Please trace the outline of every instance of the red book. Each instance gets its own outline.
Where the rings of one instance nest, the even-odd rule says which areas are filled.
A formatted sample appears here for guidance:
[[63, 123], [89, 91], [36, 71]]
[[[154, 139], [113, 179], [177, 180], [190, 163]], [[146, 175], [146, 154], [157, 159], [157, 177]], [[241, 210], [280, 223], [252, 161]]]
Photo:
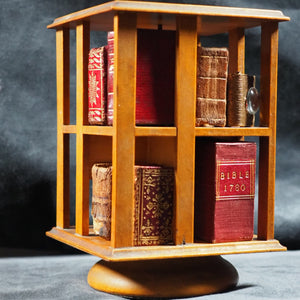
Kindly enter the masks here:
[[106, 49], [104, 46], [99, 48], [92, 48], [89, 53], [88, 74], [88, 99], [89, 103], [88, 108], [88, 120], [91, 125], [104, 125], [106, 121], [106, 76], [107, 70], [106, 53]]
[[107, 112], [106, 110], [107, 118], [107, 125], [112, 126], [113, 124], [113, 89], [114, 59], [114, 32], [108, 32], [107, 37], [108, 44], [107, 47]]
[[134, 246], [143, 246], [162, 245], [173, 244], [173, 233], [172, 229], [173, 225], [173, 208], [174, 186], [174, 169], [170, 167], [154, 166], [135, 166], [135, 182], [134, 186], [135, 192], [134, 230]]
[[205, 241], [214, 243], [236, 241], [252, 240], [253, 236], [254, 210], [255, 180], [256, 156], [256, 144], [251, 142], [214, 142], [198, 140], [196, 148], [195, 206], [195, 239], [198, 241]]
[[[175, 63], [176, 35], [175, 31], [138, 29], [137, 36], [137, 60], [136, 83], [136, 124], [141, 125], [174, 125], [174, 95], [175, 73]], [[108, 124], [112, 126], [113, 112], [113, 32], [108, 32], [108, 109], [107, 113], [108, 117]]]

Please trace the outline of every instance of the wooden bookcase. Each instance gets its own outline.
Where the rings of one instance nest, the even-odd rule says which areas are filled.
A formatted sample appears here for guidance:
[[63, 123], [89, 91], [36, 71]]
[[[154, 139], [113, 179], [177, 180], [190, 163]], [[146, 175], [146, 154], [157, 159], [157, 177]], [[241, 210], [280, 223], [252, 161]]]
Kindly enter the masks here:
[[[278, 22], [290, 20], [279, 11], [195, 5], [125, 1], [112, 1], [58, 18], [48, 27], [56, 29], [57, 75], [57, 225], [46, 235], [86, 252], [113, 262], [140, 260], [210, 256], [225, 254], [286, 250], [274, 237], [275, 150], [276, 136], [277, 69], [278, 49]], [[252, 136], [259, 137], [259, 157], [258, 232], [253, 241], [216, 244], [194, 242], [194, 187], [195, 143], [196, 137], [209, 137], [241, 137]], [[228, 32], [229, 42], [229, 73], [245, 71], [245, 29], [253, 27], [261, 27], [261, 69], [260, 88], [262, 100], [259, 119], [259, 127], [249, 127], [235, 128], [230, 127], [218, 128], [195, 127], [196, 71], [196, 53], [198, 36], [207, 36]], [[137, 37], [137, 28], [159, 28], [177, 31], [175, 94], [174, 104], [175, 112], [175, 125], [171, 127], [135, 126], [135, 84]], [[176, 181], [174, 239], [174, 246], [165, 246], [133, 247], [133, 207], [134, 163], [146, 163], [158, 163], [175, 167]], [[90, 47], [90, 31], [115, 31], [114, 121], [113, 126], [89, 126], [87, 118], [88, 103], [87, 94], [87, 76], [88, 54]], [[89, 184], [91, 168], [95, 162], [112, 161], [113, 169], [112, 218], [112, 232], [111, 241], [105, 240], [98, 236], [93, 235], [89, 225]], [[76, 29], [76, 125], [70, 125], [70, 32]], [[70, 135], [76, 135], [76, 213], [75, 228], [70, 226]]]

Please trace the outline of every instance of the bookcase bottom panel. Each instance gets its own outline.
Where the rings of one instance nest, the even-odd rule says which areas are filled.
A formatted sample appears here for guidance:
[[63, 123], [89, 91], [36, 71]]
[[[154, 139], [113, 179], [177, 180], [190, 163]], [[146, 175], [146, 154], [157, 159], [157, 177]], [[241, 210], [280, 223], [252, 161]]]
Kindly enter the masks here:
[[75, 229], [62, 229], [55, 226], [52, 230], [47, 232], [46, 235], [61, 242], [85, 252], [99, 257], [108, 261], [117, 261], [159, 259], [173, 258], [194, 257], [209, 256], [231, 254], [281, 251], [285, 251], [286, 247], [282, 246], [277, 240], [258, 240], [254, 237], [252, 241], [221, 243], [214, 244], [208, 243], [196, 243], [181, 245], [151, 246], [130, 247], [122, 248], [115, 248], [111, 247], [110, 242], [105, 240], [100, 237], [93, 235], [85, 236], [81, 236], [75, 233]]

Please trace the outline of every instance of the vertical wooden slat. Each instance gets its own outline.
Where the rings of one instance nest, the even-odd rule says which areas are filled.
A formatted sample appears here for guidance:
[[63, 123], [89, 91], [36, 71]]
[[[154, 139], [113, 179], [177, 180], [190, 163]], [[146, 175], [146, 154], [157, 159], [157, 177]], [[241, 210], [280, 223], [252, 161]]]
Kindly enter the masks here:
[[[243, 75], [245, 72], [245, 37], [244, 28], [236, 28], [229, 31], [229, 61], [228, 72], [229, 74], [233, 74], [237, 72], [241, 72]], [[241, 137], [237, 137], [237, 140], [241, 141], [245, 140], [243, 136], [239, 136]]]
[[177, 39], [176, 60], [175, 107], [176, 115], [175, 119], [177, 128], [177, 150], [176, 183], [176, 223], [175, 227], [176, 237], [175, 244], [190, 243], [194, 242], [194, 171], [195, 149], [195, 117], [196, 95], [196, 76], [197, 54], [197, 18], [194, 16], [181, 16], [177, 18]]
[[90, 34], [89, 23], [83, 22], [76, 26], [76, 63], [77, 85], [76, 94], [76, 137], [76, 233], [82, 235], [89, 235], [89, 172], [88, 168], [87, 157], [85, 154], [85, 137], [83, 133], [83, 125], [88, 124], [88, 118], [87, 114], [88, 108], [88, 78], [87, 80], [88, 72], [88, 55], [90, 44]]
[[245, 38], [244, 29], [242, 28], [235, 28], [237, 29], [230, 30], [229, 33], [229, 74], [235, 73], [238, 72], [244, 73], [245, 71]]
[[260, 126], [267, 126], [271, 129], [271, 133], [269, 137], [261, 137], [260, 140], [259, 167], [259, 202], [258, 225], [258, 239], [274, 239], [274, 211], [275, 187], [276, 133], [276, 122], [277, 100], [277, 75], [278, 53], [278, 23], [274, 22], [271, 23], [266, 23], [262, 25], [261, 40], [261, 93], [262, 101], [260, 111]]
[[69, 124], [70, 120], [70, 71], [69, 36], [69, 29], [65, 28], [61, 28], [56, 31], [56, 35], [57, 75], [57, 150], [57, 204], [56, 223], [57, 227], [66, 228], [70, 227], [70, 199], [69, 160], [69, 135], [63, 133], [63, 125]]
[[135, 153], [135, 105], [136, 83], [136, 54], [137, 44], [136, 15], [131, 13], [115, 14], [114, 21], [115, 42], [114, 89], [114, 119], [113, 124], [114, 128], [113, 143], [113, 156], [112, 161], [113, 167], [112, 180], [113, 184], [112, 195], [112, 246], [117, 247], [133, 246], [133, 230], [134, 192], [134, 175]]

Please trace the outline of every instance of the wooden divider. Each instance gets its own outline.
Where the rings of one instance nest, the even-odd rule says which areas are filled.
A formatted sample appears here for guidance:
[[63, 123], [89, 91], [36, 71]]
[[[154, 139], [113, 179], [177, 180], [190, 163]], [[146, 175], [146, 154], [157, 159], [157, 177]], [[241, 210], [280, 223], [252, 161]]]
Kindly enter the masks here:
[[242, 28], [235, 28], [237, 29], [230, 30], [229, 33], [229, 74], [232, 74], [238, 72], [244, 73], [245, 71], [245, 38], [244, 29]]
[[113, 148], [112, 163], [113, 167], [112, 180], [113, 185], [112, 194], [112, 230], [111, 241], [113, 247], [125, 247], [132, 246], [133, 242], [134, 182], [135, 142], [135, 106], [136, 84], [136, 55], [137, 43], [136, 14], [132, 13], [121, 13], [114, 16], [114, 31], [115, 35], [114, 40], [114, 60], [114, 115], [113, 126], [114, 130], [113, 139]]
[[277, 100], [277, 75], [278, 53], [278, 22], [270, 22], [262, 25], [261, 38], [261, 96], [262, 98], [260, 110], [260, 125], [269, 127], [271, 131], [270, 137], [260, 137], [259, 170], [259, 186], [258, 231], [258, 238], [266, 240], [274, 238], [274, 212], [275, 190], [275, 171], [276, 149], [276, 122]]
[[177, 19], [177, 38], [176, 61], [175, 104], [175, 122], [177, 129], [177, 165], [175, 174], [176, 178], [176, 203], [175, 207], [176, 211], [175, 218], [176, 222], [175, 229], [176, 235], [175, 244], [193, 243], [194, 239], [194, 172], [195, 150], [195, 112], [196, 106], [195, 102], [196, 96], [196, 71], [197, 49], [197, 16], [179, 16]]
[[88, 56], [90, 45], [90, 32], [89, 23], [85, 22], [81, 22], [76, 27], [76, 80], [77, 78], [76, 90], [76, 167], [76, 233], [82, 235], [89, 235], [89, 172], [87, 160], [87, 155], [85, 155], [85, 137], [83, 133], [83, 126], [88, 124], [88, 117], [87, 113], [88, 109], [88, 71], [87, 73], [88, 65]]
[[69, 143], [69, 134], [65, 134], [63, 130], [63, 125], [69, 124], [70, 120], [70, 77], [69, 32], [69, 28], [59, 28], [56, 32], [56, 58], [57, 66], [56, 64], [57, 72], [57, 190], [56, 223], [57, 227], [66, 228], [70, 227], [70, 186], [69, 171], [70, 167], [69, 158], [70, 154]]

